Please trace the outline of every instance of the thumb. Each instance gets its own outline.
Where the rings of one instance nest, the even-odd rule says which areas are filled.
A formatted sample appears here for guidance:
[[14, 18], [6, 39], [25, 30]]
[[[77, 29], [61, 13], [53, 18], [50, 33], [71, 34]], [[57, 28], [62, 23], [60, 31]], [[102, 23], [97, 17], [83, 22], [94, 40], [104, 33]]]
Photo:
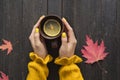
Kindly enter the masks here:
[[66, 46], [67, 44], [67, 36], [65, 32], [63, 32], [62, 35], [61, 39], [62, 41], [62, 46]]

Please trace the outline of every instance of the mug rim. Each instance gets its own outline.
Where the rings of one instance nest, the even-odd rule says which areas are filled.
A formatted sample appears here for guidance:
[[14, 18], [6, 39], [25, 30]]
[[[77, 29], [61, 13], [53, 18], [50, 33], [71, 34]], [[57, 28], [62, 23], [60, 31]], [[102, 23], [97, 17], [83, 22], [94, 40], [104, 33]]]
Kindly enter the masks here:
[[[42, 19], [39, 27], [40, 31], [40, 33], [44, 38], [49, 39], [54, 39], [60, 37], [64, 29], [63, 23], [60, 17], [53, 15], [48, 15], [46, 16]], [[56, 21], [60, 24], [61, 29], [58, 35], [54, 36], [49, 36], [45, 33], [43, 29], [45, 22], [49, 20], [50, 19], [52, 19]]]

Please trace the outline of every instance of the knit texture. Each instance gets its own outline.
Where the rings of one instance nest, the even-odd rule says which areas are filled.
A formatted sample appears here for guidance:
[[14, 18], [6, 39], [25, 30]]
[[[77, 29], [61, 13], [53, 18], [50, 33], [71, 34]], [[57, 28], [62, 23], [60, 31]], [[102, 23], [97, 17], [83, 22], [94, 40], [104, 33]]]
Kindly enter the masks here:
[[59, 65], [62, 65], [60, 69], [59, 68], [59, 72], [60, 80], [84, 80], [81, 72], [80, 69], [75, 63], [79, 63], [82, 62], [82, 59], [79, 57], [75, 55], [73, 55], [73, 56], [69, 58], [65, 57], [61, 58], [57, 57], [59, 58], [56, 58], [55, 63]]
[[[78, 63], [82, 62], [82, 59], [79, 57], [75, 55], [71, 56], [73, 57], [68, 58], [64, 57], [65, 58], [59, 58], [59, 57], [55, 59], [55, 64], [61, 65], [61, 68], [59, 70], [59, 75], [60, 79], [58, 80], [84, 80], [81, 73], [80, 68], [74, 63]], [[25, 80], [47, 80], [47, 79], [49, 72], [47, 65], [48, 62], [52, 61], [52, 57], [49, 55], [47, 55], [45, 59], [43, 59], [33, 52], [31, 52], [30, 55], [29, 55], [32, 61], [28, 63], [28, 68], [29, 74], [28, 72], [27, 79]]]
[[32, 51], [29, 55], [32, 60], [32, 61], [28, 63], [28, 68], [29, 74], [28, 72], [27, 79], [25, 80], [47, 80], [47, 79], [49, 72], [47, 65], [48, 62], [52, 61], [52, 57], [49, 55], [47, 55], [45, 59], [43, 59], [33, 52]]

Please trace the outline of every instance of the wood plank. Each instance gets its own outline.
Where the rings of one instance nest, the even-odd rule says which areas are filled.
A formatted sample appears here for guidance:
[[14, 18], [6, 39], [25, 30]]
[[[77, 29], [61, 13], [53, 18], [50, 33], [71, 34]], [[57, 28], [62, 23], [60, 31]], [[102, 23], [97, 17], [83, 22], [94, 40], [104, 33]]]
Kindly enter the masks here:
[[40, 16], [48, 14], [47, 13], [47, 0], [23, 0], [23, 25], [22, 27], [23, 31], [22, 29], [23, 39], [21, 45], [22, 45], [22, 49], [21, 54], [22, 52], [22, 57], [23, 57], [21, 62], [24, 62], [24, 66], [23, 64], [22, 69], [24, 70], [23, 74], [22, 72], [23, 80], [26, 80], [26, 76], [28, 72], [26, 71], [28, 70], [27, 65], [29, 61], [30, 61], [28, 56], [29, 54], [29, 52], [33, 51], [33, 50], [30, 43], [28, 37], [29, 39], [29, 35], [30, 35], [34, 25], [35, 25], [37, 21], [40, 17]]
[[[74, 14], [74, 24], [75, 28], [74, 29], [76, 33], [76, 35], [78, 42], [76, 51], [77, 55], [78, 55], [82, 56], [81, 55], [80, 49], [84, 47], [81, 47], [86, 44], [85, 41], [85, 37], [86, 35], [90, 35], [93, 40], [99, 40], [102, 36], [103, 33], [104, 35], [104, 31], [102, 27], [101, 28], [102, 24], [101, 25], [102, 21], [102, 17], [101, 19], [102, 15], [102, 9], [101, 0], [75, 0], [75, 5], [74, 9], [75, 7]], [[101, 71], [98, 66], [97, 64], [89, 65], [91, 64], [86, 64], [83, 62], [80, 66], [84, 77], [85, 79], [86, 80], [102, 80], [102, 75]], [[84, 57], [83, 59], [85, 60]]]
[[63, 8], [62, 13], [62, 17], [65, 17], [68, 21], [72, 28], [73, 26], [74, 28], [74, 22], [73, 24], [74, 20], [74, 1], [72, 0], [63, 0], [62, 7]]
[[[61, 17], [62, 13], [61, 15], [62, 11], [62, 7], [61, 9], [62, 5], [61, 7], [62, 4], [62, 0], [48, 0], [48, 4], [47, 11], [48, 15], [55, 15]], [[48, 65], [49, 69], [49, 73], [50, 71], [49, 75], [48, 80], [59, 80], [58, 71], [59, 67], [55, 64], [53, 63], [55, 62], [52, 62]], [[59, 54], [59, 48], [55, 49], [53, 49], [49, 46], [51, 45], [48, 45], [48, 51], [54, 58], [58, 56]], [[48, 41], [47, 40], [47, 42], [48, 42]], [[53, 59], [53, 61], [54, 61], [54, 60]]]
[[[20, 30], [21, 31], [22, 29], [21, 28], [22, 24], [21, 26], [22, 22], [22, 1], [17, 1], [15, 0], [11, 1], [7, 0], [3, 0], [2, 6], [3, 8], [3, 15], [2, 13], [3, 18], [2, 21], [3, 19], [2, 37], [3, 38], [9, 40], [14, 44], [14, 42], [15, 44], [17, 39], [19, 42], [21, 34]], [[1, 55], [3, 56], [2, 61], [2, 65], [1, 64], [0, 66], [2, 66], [1, 70], [2, 71], [9, 75], [10, 80], [22, 80], [22, 77], [21, 72], [22, 74], [21, 67], [21, 57], [20, 53], [21, 49], [19, 44], [18, 44], [14, 46], [13, 45], [14, 49], [11, 53], [11, 54], [7, 56], [6, 54], [7, 52], [5, 51], [1, 52], [0, 57]]]
[[3, 26], [3, 0], [1, 0], [0, 3], [0, 41], [2, 38]]
[[107, 50], [110, 54], [109, 55], [104, 62], [104, 66], [107, 70], [108, 72], [107, 74], [103, 74], [103, 80], [110, 80], [114, 79], [117, 80], [117, 69], [116, 65], [117, 66], [116, 62], [117, 60], [117, 56], [119, 56], [115, 53], [119, 53], [115, 51], [118, 51], [117, 46], [119, 43], [116, 43], [117, 37], [118, 34], [116, 33], [117, 27], [116, 29], [117, 17], [116, 13], [117, 15], [116, 11], [117, 12], [116, 10], [117, 8], [116, 1], [118, 0], [102, 0], [103, 16], [102, 25], [103, 23], [102, 27], [103, 26], [105, 32], [104, 36], [105, 44], [107, 48]]
[[[79, 14], [77, 12], [80, 6], [81, 7], [80, 4], [78, 2], [80, 1], [77, 0], [76, 2], [75, 0], [63, 0], [63, 4], [62, 5], [63, 5], [63, 17], [65, 17], [73, 29], [77, 39], [78, 43], [81, 43], [81, 41], [79, 41], [80, 39], [78, 39], [78, 35], [80, 36], [78, 33], [79, 33], [77, 29], [78, 29], [78, 26], [76, 25], [76, 22], [77, 20], [76, 20], [76, 17], [79, 17], [77, 16]], [[76, 47], [75, 54], [76, 54], [81, 57], [81, 55], [79, 51], [80, 51], [80, 47], [77, 45], [77, 48]], [[83, 68], [82, 67], [85, 67], [83, 65], [81, 65], [81, 63], [79, 64], [79, 67], [80, 67], [82, 73], [84, 78], [84, 72], [83, 72]], [[85, 80], [87, 79], [85, 78]], [[75, 3], [78, 3], [78, 4]], [[79, 4], [79, 5], [78, 4]], [[80, 11], [80, 10], [79, 10]], [[78, 18], [77, 18], [78, 19]], [[77, 29], [76, 28], [77, 28]], [[78, 34], [78, 35], [77, 34]]]
[[117, 51], [113, 53], [116, 53], [117, 57], [116, 56], [117, 60], [117, 64], [116, 62], [117, 66], [116, 64], [117, 68], [117, 73], [116, 71], [117, 75], [117, 80], [119, 80], [120, 78], [119, 73], [120, 75], [120, 67], [119, 69], [120, 65], [120, 53], [119, 55], [120, 51], [119, 47], [120, 43], [120, 35], [119, 37], [120, 31], [120, 0], [117, 0], [116, 2], [117, 8], [117, 12], [116, 10], [117, 14], [116, 13], [117, 17], [116, 15], [117, 20], [116, 29], [116, 35], [115, 33], [116, 37], [116, 38], [114, 42], [116, 43], [115, 46], [116, 44], [114, 52], [115, 51]]
[[50, 15], [54, 15], [61, 16], [62, 8], [61, 10], [62, 5], [61, 7], [62, 0], [48, 0], [48, 8], [47, 6], [48, 10], [48, 14]]

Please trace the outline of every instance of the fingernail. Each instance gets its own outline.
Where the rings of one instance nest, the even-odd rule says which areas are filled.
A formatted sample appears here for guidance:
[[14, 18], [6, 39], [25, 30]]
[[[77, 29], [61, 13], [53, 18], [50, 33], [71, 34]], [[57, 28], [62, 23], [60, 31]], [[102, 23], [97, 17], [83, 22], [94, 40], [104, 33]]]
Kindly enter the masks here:
[[36, 28], [35, 31], [37, 34], [39, 32], [39, 28]]
[[41, 18], [45, 17], [45, 15], [43, 15], [39, 18]]
[[62, 38], [66, 38], [66, 33], [64, 31], [62, 34]]
[[63, 17], [62, 19], [65, 21], [68, 21]]

